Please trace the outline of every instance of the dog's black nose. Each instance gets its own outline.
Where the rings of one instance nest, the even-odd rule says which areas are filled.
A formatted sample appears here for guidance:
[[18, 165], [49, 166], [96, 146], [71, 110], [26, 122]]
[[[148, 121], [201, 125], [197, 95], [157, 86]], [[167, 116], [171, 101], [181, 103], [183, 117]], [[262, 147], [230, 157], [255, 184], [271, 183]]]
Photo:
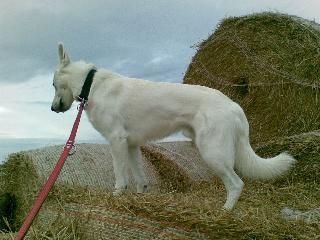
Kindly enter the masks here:
[[54, 106], [51, 106], [51, 111], [55, 111], [56, 110], [52, 107]]

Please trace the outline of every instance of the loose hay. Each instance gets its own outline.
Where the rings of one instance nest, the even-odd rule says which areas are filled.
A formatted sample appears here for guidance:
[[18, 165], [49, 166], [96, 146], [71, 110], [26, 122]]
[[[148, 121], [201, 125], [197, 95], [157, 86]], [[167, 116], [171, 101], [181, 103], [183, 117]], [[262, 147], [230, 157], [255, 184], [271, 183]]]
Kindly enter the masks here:
[[[93, 218], [93, 212], [98, 206], [88, 204], [86, 208], [78, 204], [79, 209], [76, 211], [64, 206], [64, 196], [69, 195], [73, 191], [92, 191], [101, 191], [110, 193], [113, 189], [114, 179], [112, 159], [108, 145], [98, 144], [79, 144], [77, 148], [77, 153], [69, 157], [58, 179], [56, 186], [49, 196], [49, 200], [45, 204], [35, 224], [46, 227], [41, 230], [52, 236], [52, 231], [47, 231], [47, 226], [56, 225], [63, 211], [65, 219], [77, 219], [88, 227], [79, 231], [87, 240], [89, 235], [94, 233], [89, 229], [96, 223], [100, 235], [112, 236], [117, 229], [122, 229], [119, 233], [124, 240], [126, 235], [137, 235], [137, 226], [133, 223], [145, 220], [137, 218], [133, 220], [128, 219], [121, 213], [122, 218], [117, 220], [119, 225], [114, 231], [108, 232], [115, 225], [109, 226], [110, 214], [114, 214], [111, 208], [99, 217]], [[61, 152], [62, 146], [52, 146], [11, 155], [8, 160], [2, 167], [1, 173], [3, 187], [2, 192], [12, 193], [17, 197], [18, 207], [15, 226], [11, 227], [15, 229], [20, 226], [40, 188], [50, 173]], [[188, 190], [192, 182], [211, 179], [208, 169], [202, 173], [206, 167], [205, 163], [196, 165], [184, 154], [180, 154], [175, 157], [175, 151], [167, 149], [170, 144], [163, 143], [161, 144], [153, 144], [143, 147], [143, 163], [150, 186], [149, 193], [168, 192], [179, 192]], [[194, 234], [168, 226], [163, 223], [153, 222], [160, 227], [152, 229], [154, 236], [158, 232], [162, 237], [169, 236], [184, 235], [186, 239], [197, 239]], [[200, 161], [198, 152], [190, 142], [173, 143], [179, 149], [184, 148], [187, 152], [191, 152], [199, 157], [194, 161]], [[134, 190], [133, 178], [131, 176], [129, 190]], [[142, 238], [143, 234], [149, 235], [141, 232], [137, 239], [149, 239], [149, 237]], [[92, 213], [88, 219], [84, 217], [86, 212]], [[125, 228], [126, 223], [130, 225], [129, 229]], [[97, 233], [90, 238], [95, 240]], [[101, 224], [106, 227], [104, 231]], [[99, 222], [101, 216], [103, 222]]]
[[319, 54], [320, 40], [319, 25], [300, 18], [274, 13], [262, 13], [241, 17], [227, 18], [221, 22], [216, 30], [212, 35], [197, 46], [198, 50], [189, 66], [184, 78], [184, 83], [202, 85], [218, 89], [239, 103], [244, 108], [250, 124], [251, 139], [254, 144], [271, 140], [277, 137], [283, 137], [319, 129], [320, 125], [319, 96], [320, 82], [319, 78], [320, 60]]
[[[299, 210], [304, 212], [319, 207], [320, 203], [319, 195], [320, 179], [317, 175], [310, 174], [311, 171], [320, 172], [318, 148], [320, 144], [320, 135], [317, 131], [262, 144], [257, 149], [261, 155], [272, 155], [281, 150], [298, 150], [292, 152], [299, 161], [291, 172], [283, 178], [275, 181], [261, 182], [253, 182], [245, 179], [245, 187], [236, 208], [231, 214], [221, 210], [225, 197], [225, 190], [219, 179], [213, 177], [211, 172], [201, 162], [197, 151], [191, 142], [183, 142], [155, 144], [143, 147], [144, 156], [148, 162], [150, 169], [155, 172], [157, 188], [146, 194], [134, 194], [128, 193], [118, 198], [113, 197], [109, 188], [110, 183], [99, 183], [97, 187], [81, 178], [86, 178], [85, 173], [79, 175], [78, 171], [90, 171], [90, 164], [96, 168], [103, 168], [109, 164], [106, 153], [101, 154], [101, 148], [106, 149], [105, 145], [79, 145], [77, 154], [73, 156], [59, 182], [51, 194], [27, 239], [150, 239], [153, 235], [155, 239], [319, 239], [318, 231], [320, 226], [318, 222], [307, 224], [300, 221], [296, 222], [284, 220], [281, 211], [285, 207]], [[1, 168], [2, 176], [16, 176], [6, 182], [13, 193], [18, 194], [27, 204], [34, 197], [38, 189], [39, 178], [35, 166], [45, 169], [40, 162], [36, 164], [32, 161], [44, 161], [53, 166], [53, 160], [48, 160], [53, 148], [60, 151], [60, 147], [46, 148], [12, 155], [4, 166], [6, 171]], [[90, 159], [82, 158], [84, 152], [88, 151], [81, 148], [91, 149]], [[33, 153], [42, 154], [43, 158], [30, 159]], [[69, 175], [78, 173], [78, 181]], [[93, 175], [91, 178], [103, 179], [102, 177]], [[64, 234], [65, 238], [59, 238], [58, 234]], [[112, 180], [112, 176], [108, 176], [104, 179]], [[104, 164], [99, 157], [105, 157]], [[99, 174], [98, 170], [91, 174]], [[105, 174], [112, 173], [106, 170]], [[96, 183], [96, 179], [91, 182]]]

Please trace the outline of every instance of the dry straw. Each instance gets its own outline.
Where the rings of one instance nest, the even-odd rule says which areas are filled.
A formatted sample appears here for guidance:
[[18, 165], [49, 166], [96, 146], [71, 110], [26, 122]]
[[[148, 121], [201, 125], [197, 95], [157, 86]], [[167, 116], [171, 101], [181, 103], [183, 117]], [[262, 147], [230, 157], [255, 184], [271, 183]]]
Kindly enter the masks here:
[[[101, 149], [108, 149], [106, 145], [79, 145], [77, 154], [71, 158], [68, 165], [41, 212], [27, 239], [219, 239], [316, 239], [320, 225], [318, 221], [309, 224], [303, 222], [289, 221], [282, 218], [281, 212], [283, 208], [288, 207], [293, 209], [306, 210], [317, 208], [320, 203], [317, 189], [319, 189], [320, 170], [319, 159], [320, 133], [313, 132], [259, 144], [257, 151], [264, 156], [272, 155], [284, 149], [290, 150], [299, 161], [289, 174], [278, 180], [270, 182], [253, 182], [245, 180], [246, 185], [237, 207], [231, 214], [221, 210], [225, 196], [225, 190], [220, 181], [212, 176], [211, 171], [201, 161], [198, 152], [190, 142], [179, 142], [148, 145], [142, 148], [146, 171], [155, 173], [155, 187], [148, 193], [142, 195], [129, 193], [118, 198], [113, 198], [109, 184], [99, 183], [100, 179], [113, 179], [113, 173], [107, 170], [111, 162], [106, 151]], [[53, 165], [54, 157], [52, 153], [60, 151], [61, 145], [12, 155], [1, 169], [2, 177], [3, 191], [9, 191], [19, 197], [20, 211], [25, 212], [37, 192], [39, 183], [44, 181], [44, 165]], [[90, 171], [91, 166], [95, 169], [106, 169], [105, 173], [96, 170], [89, 182], [86, 175], [80, 174], [76, 180], [73, 175], [80, 171]], [[41, 152], [42, 158], [35, 157]], [[23, 216], [18, 214], [18, 219]], [[91, 153], [89, 158], [88, 149]]]
[[214, 33], [197, 46], [198, 50], [191, 63], [184, 78], [184, 83], [202, 85], [218, 89], [239, 103], [244, 109], [251, 125], [251, 138], [253, 143], [271, 140], [277, 137], [283, 137], [319, 129], [320, 125], [319, 96], [320, 78], [320, 37], [319, 26], [315, 23], [282, 14], [268, 13], [263, 13], [243, 17], [229, 18], [222, 21]]
[[[45, 232], [45, 235], [55, 235], [61, 231], [69, 233], [76, 228], [77, 224], [82, 225], [81, 229], [77, 229], [77, 235], [85, 239], [107, 239], [113, 237], [120, 239], [129, 239], [134, 236], [138, 239], [149, 239], [153, 236], [159, 235], [159, 239], [182, 237], [186, 239], [201, 239], [206, 237], [201, 234], [196, 234], [189, 230], [169, 225], [167, 223], [155, 220], [142, 216], [136, 216], [125, 203], [118, 203], [111, 195], [114, 183], [114, 177], [112, 165], [112, 159], [108, 145], [79, 144], [76, 154], [69, 157], [59, 177], [57, 184], [43, 208], [36, 222], [37, 229], [30, 233], [34, 236], [38, 234], [41, 238], [41, 232]], [[150, 183], [149, 194], [176, 192], [183, 192], [190, 188], [191, 184], [200, 180], [209, 180], [212, 175], [205, 164], [200, 161], [200, 156], [191, 142], [178, 142], [172, 143], [151, 144], [142, 148], [144, 166], [148, 181]], [[2, 192], [8, 192], [16, 195], [18, 206], [15, 225], [10, 228], [15, 229], [20, 225], [31, 205], [37, 193], [52, 169], [63, 146], [53, 146], [11, 155], [8, 160], [1, 168], [1, 181], [3, 185]], [[134, 190], [132, 175], [130, 177], [129, 192]], [[188, 152], [197, 158], [193, 159], [186, 156], [183, 152]], [[96, 204], [90, 202], [94, 195], [99, 195], [95, 198]], [[53, 226], [53, 229], [47, 229], [47, 226]], [[101, 207], [106, 199], [106, 205]]]

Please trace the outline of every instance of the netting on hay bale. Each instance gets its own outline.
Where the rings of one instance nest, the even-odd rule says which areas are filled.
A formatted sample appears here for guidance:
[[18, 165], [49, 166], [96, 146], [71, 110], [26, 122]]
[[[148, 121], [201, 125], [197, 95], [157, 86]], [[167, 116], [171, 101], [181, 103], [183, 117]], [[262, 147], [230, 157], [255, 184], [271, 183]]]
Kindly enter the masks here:
[[[76, 220], [83, 228], [78, 231], [87, 239], [104, 238], [108, 236], [123, 239], [130, 239], [134, 236], [138, 239], [150, 239], [150, 237], [159, 235], [159, 239], [182, 236], [188, 239], [198, 239], [197, 235], [179, 228], [166, 225], [167, 224], [140, 217], [135, 217], [117, 211], [117, 206], [101, 207], [103, 202], [88, 203], [81, 202], [81, 198], [87, 199], [90, 192], [109, 192], [108, 201], [113, 202], [112, 191], [114, 187], [114, 177], [112, 159], [109, 146], [102, 144], [78, 144], [76, 153], [68, 158], [55, 186], [44, 205], [36, 221], [36, 225], [46, 231], [47, 226], [68, 224], [68, 219]], [[150, 187], [148, 192], [153, 193], [177, 191], [181, 192], [189, 188], [192, 182], [207, 181], [214, 175], [201, 160], [198, 151], [191, 142], [176, 142], [174, 143], [166, 143], [150, 144], [142, 148], [142, 161]], [[1, 168], [1, 191], [16, 195], [18, 209], [17, 209], [14, 229], [20, 226], [31, 206], [41, 187], [51, 172], [61, 152], [62, 146], [52, 146], [10, 155], [7, 162]], [[134, 191], [134, 180], [130, 175], [129, 191]], [[66, 198], [70, 200], [69, 204]]]
[[316, 130], [320, 128], [319, 94], [320, 82], [320, 57], [319, 53], [320, 41], [319, 25], [296, 17], [272, 13], [263, 13], [241, 17], [229, 18], [222, 21], [214, 33], [206, 40], [199, 44], [197, 52], [189, 66], [184, 78], [184, 83], [202, 85], [221, 90], [244, 108], [251, 127], [251, 139], [254, 144], [285, 136]]
[[[234, 215], [219, 210], [224, 201], [225, 190], [222, 185], [217, 184], [216, 179], [210, 179], [210, 183], [198, 183], [209, 178], [212, 174], [202, 162], [197, 151], [191, 142], [185, 142], [154, 144], [143, 147], [144, 155], [157, 173], [158, 187], [153, 191], [163, 191], [139, 195], [135, 194], [127, 194], [118, 198], [114, 198], [108, 188], [111, 184], [99, 185], [100, 191], [89, 183], [99, 183], [103, 177], [97, 176], [99, 180], [89, 181], [81, 179], [86, 174], [78, 174], [78, 179], [64, 176], [55, 187], [42, 209], [38, 218], [26, 239], [166, 239], [218, 239], [222, 238], [235, 239], [241, 238], [246, 239], [255, 236], [272, 239], [281, 236], [292, 236], [300, 240], [301, 233], [306, 234], [311, 239], [318, 235], [317, 224], [308, 227], [308, 233], [304, 232], [306, 225], [293, 223], [279, 219], [277, 212], [285, 205], [292, 206], [296, 209], [307, 209], [319, 207], [319, 198], [317, 192], [319, 188], [319, 149], [320, 135], [319, 131], [316, 131], [258, 144], [257, 149], [260, 155], [273, 155], [287, 147], [297, 159], [297, 165], [288, 176], [273, 183], [248, 183]], [[6, 164], [0, 168], [1, 178], [1, 191], [12, 192], [17, 196], [20, 208], [18, 215], [23, 218], [40, 187], [45, 177], [39, 177], [36, 167], [40, 165], [42, 169], [50, 168], [37, 163], [31, 157], [36, 152], [41, 155], [40, 150], [12, 154]], [[106, 149], [104, 145], [80, 145], [65, 173], [72, 175], [84, 167], [83, 171], [93, 171], [83, 166], [78, 167], [78, 163], [86, 159], [79, 159], [89, 148], [92, 153], [88, 161], [95, 162], [99, 157], [109, 155], [101, 153], [101, 148]], [[48, 148], [44, 148], [43, 159], [37, 159], [53, 166], [56, 159], [50, 160]], [[109, 169], [98, 160], [89, 167]], [[65, 237], [52, 237], [68, 231]], [[0, 235], [5, 239], [13, 239], [8, 235]], [[190, 191], [183, 192], [193, 182]], [[54, 147], [58, 153], [61, 150], [61, 146]], [[162, 159], [165, 166], [159, 166]], [[174, 181], [178, 182], [173, 184], [167, 184]], [[96, 173], [101, 174], [98, 169]], [[175, 188], [176, 192], [172, 193]]]
[[[186, 184], [182, 181], [189, 182], [207, 179], [213, 176], [207, 165], [201, 159], [198, 151], [192, 142], [172, 142], [166, 143], [150, 144], [142, 148], [142, 162], [150, 188], [150, 192], [157, 192], [166, 189], [159, 189], [164, 187], [163, 182], [170, 182], [178, 187], [179, 184]], [[106, 189], [112, 191], [115, 183], [113, 168], [112, 158], [109, 145], [103, 144], [78, 144], [76, 155], [71, 155], [66, 162], [57, 182], [62, 184]], [[30, 158], [38, 176], [45, 179], [50, 173], [53, 168], [55, 163], [59, 156], [61, 151], [60, 147], [53, 146], [27, 152], [23, 153]], [[134, 179], [129, 171], [129, 190], [134, 190]], [[157, 163], [161, 160], [161, 164]], [[162, 177], [165, 173], [166, 177]]]

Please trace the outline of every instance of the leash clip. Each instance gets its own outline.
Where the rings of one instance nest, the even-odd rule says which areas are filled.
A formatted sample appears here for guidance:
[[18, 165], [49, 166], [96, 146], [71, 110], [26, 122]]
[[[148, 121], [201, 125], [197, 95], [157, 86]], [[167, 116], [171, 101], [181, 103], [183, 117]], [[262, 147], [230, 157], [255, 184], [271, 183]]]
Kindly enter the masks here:
[[75, 154], [76, 152], [76, 147], [72, 141], [68, 141], [65, 146], [65, 148], [69, 149], [69, 151], [68, 155], [71, 156]]
[[81, 102], [80, 103], [77, 107], [78, 112], [80, 108], [80, 106], [83, 102], [84, 106], [84, 110], [88, 104], [88, 100], [79, 96], [77, 96], [77, 100]]

